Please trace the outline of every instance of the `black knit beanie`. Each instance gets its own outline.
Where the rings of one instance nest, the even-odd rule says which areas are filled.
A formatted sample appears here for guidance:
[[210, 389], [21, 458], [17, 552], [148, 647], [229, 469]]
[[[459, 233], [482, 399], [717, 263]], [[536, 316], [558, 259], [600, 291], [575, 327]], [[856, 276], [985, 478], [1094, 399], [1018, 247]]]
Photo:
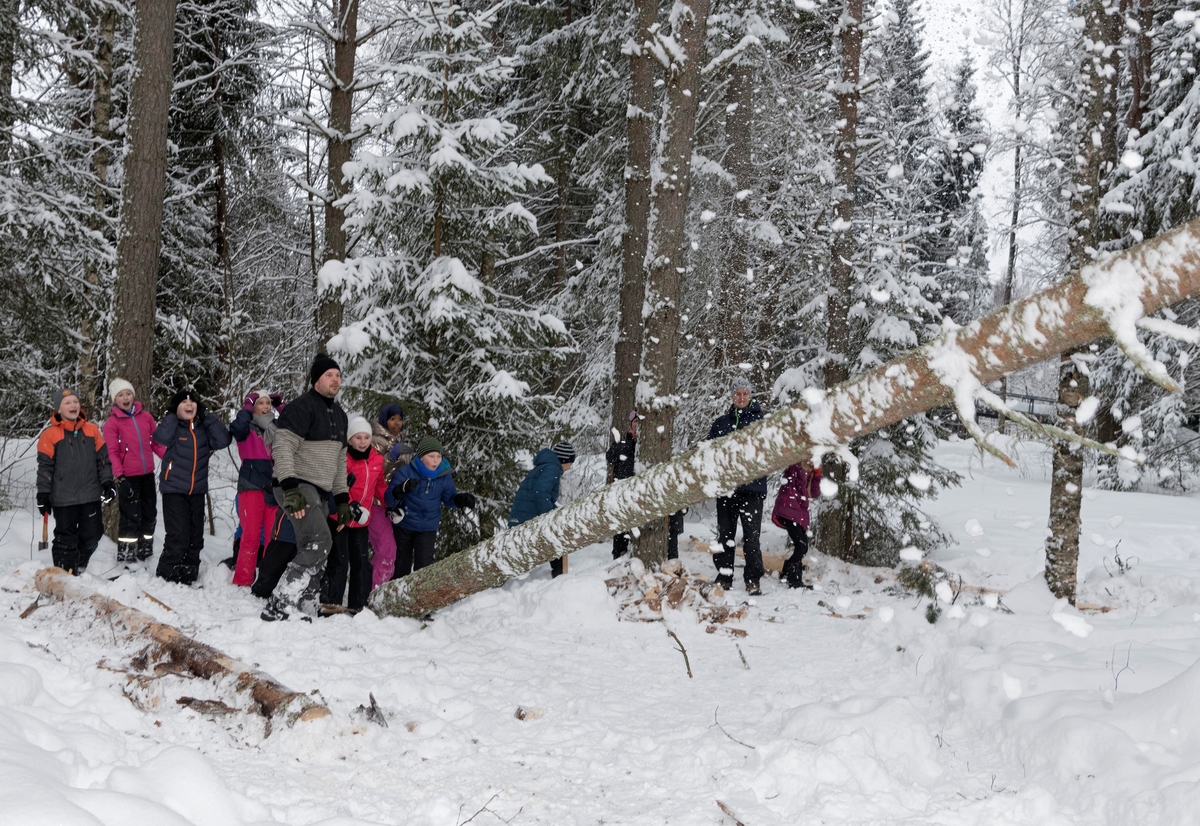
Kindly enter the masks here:
[[324, 373], [331, 369], [336, 369], [340, 370], [340, 366], [331, 357], [324, 353], [318, 353], [315, 358], [310, 371], [310, 384], [314, 385]]
[[200, 400], [198, 396], [193, 389], [179, 389], [172, 397], [168, 405], [166, 412], [171, 413], [175, 413], [181, 403], [185, 400], [190, 400], [199, 404]]

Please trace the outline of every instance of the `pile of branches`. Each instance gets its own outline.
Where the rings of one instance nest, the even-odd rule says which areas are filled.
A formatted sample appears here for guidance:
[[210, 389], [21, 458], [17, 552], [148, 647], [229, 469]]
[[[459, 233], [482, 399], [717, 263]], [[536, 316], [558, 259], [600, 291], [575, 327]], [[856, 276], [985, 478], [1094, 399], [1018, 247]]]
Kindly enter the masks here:
[[623, 620], [647, 622], [662, 621], [664, 609], [676, 610], [687, 609], [694, 611], [699, 622], [719, 624], [744, 618], [748, 609], [746, 604], [730, 607], [726, 602], [724, 589], [714, 581], [702, 576], [688, 575], [679, 559], [669, 560], [657, 571], [648, 571], [640, 560], [633, 558], [618, 564], [613, 570], [618, 575], [605, 580], [608, 590], [619, 602], [618, 617]]

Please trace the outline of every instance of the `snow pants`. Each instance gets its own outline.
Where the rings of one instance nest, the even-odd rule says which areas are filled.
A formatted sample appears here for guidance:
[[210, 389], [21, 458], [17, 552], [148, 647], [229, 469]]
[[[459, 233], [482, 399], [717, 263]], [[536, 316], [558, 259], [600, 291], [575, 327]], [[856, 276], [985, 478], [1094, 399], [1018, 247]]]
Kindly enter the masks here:
[[794, 550], [791, 556], [786, 560], [780, 576], [793, 588], [803, 586], [803, 574], [802, 561], [808, 547], [808, 529], [795, 521], [780, 517], [779, 521], [785, 528], [794, 546]]
[[744, 580], [747, 584], [758, 583], [765, 571], [762, 559], [760, 543], [761, 524], [765, 495], [737, 491], [731, 496], [716, 499], [719, 549], [714, 555], [714, 562], [719, 576], [732, 576], [734, 572], [735, 548], [735, 538], [739, 520], [743, 531], [743, 548], [745, 560]]
[[356, 611], [365, 607], [371, 590], [372, 570], [370, 557], [369, 532], [367, 527], [347, 528], [334, 532], [333, 547], [326, 566], [321, 588], [321, 600], [323, 604], [342, 605], [348, 581], [349, 593], [346, 604], [349, 609]]
[[163, 550], [158, 563], [156, 575], [165, 580], [189, 585], [197, 579], [200, 562], [200, 554], [204, 545], [204, 516], [205, 494], [163, 493], [162, 498], [163, 519], [166, 532]]
[[[308, 506], [300, 519], [290, 513], [287, 517], [295, 534], [296, 555], [288, 564], [273, 593], [291, 611], [300, 610], [312, 616], [316, 614], [322, 577], [332, 545], [331, 523], [328, 517], [328, 495], [309, 483], [304, 482], [298, 485]], [[276, 488], [273, 494], [277, 502], [284, 502], [284, 490]]]
[[157, 492], [153, 473], [134, 476], [125, 476], [123, 484], [118, 485], [119, 505], [118, 561], [133, 561], [140, 556], [137, 552], [139, 540], [142, 548], [149, 548], [152, 542], [157, 520]]
[[437, 531], [414, 531], [403, 528], [397, 525], [394, 531], [396, 542], [396, 564], [392, 579], [397, 579], [433, 563]]
[[103, 524], [100, 501], [91, 503], [54, 507], [53, 512], [55, 525], [52, 546], [52, 558], [54, 565], [78, 576], [87, 566], [103, 534]]
[[238, 548], [237, 558], [233, 581], [233, 585], [250, 586], [254, 582], [260, 547], [263, 537], [269, 536], [275, 517], [276, 507], [267, 504], [264, 491], [249, 490], [238, 493], [237, 500], [239, 520], [242, 533]]
[[396, 544], [394, 528], [383, 505], [372, 505], [370, 519], [368, 523], [369, 541], [374, 553], [372, 561], [373, 569], [371, 586], [372, 590], [393, 577], [396, 560]]

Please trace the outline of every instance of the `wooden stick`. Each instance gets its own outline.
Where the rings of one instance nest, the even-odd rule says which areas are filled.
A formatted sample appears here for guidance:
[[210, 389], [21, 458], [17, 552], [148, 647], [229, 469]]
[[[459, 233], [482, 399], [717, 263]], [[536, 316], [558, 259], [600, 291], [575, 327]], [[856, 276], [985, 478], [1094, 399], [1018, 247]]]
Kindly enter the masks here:
[[35, 585], [42, 595], [86, 604], [100, 617], [107, 618], [115, 634], [119, 631], [125, 638], [146, 643], [152, 661], [169, 664], [172, 669], [213, 681], [232, 676], [236, 691], [249, 697], [251, 710], [267, 718], [284, 717], [289, 726], [298, 720], [307, 721], [331, 715], [329, 709], [314, 702], [304, 694], [288, 689], [266, 674], [207, 645], [188, 637], [172, 626], [157, 622], [150, 616], [93, 591], [59, 568], [47, 568], [35, 573]]

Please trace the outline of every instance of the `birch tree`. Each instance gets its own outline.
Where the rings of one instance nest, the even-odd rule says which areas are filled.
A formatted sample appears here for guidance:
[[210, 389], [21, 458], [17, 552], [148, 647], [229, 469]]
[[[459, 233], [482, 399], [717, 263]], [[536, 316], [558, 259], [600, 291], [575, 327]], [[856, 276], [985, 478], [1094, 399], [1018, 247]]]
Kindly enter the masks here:
[[[824, 392], [810, 388], [805, 402], [778, 410], [764, 420], [720, 440], [703, 442], [684, 455], [658, 465], [637, 477], [615, 483], [400, 580], [384, 584], [371, 595], [370, 605], [379, 614], [417, 617], [447, 606], [469, 595], [499, 585], [557, 557], [645, 523], [806, 458], [847, 453], [846, 445], [853, 439], [939, 405], [954, 404], [974, 430], [974, 400], [1004, 409], [1004, 403], [985, 387], [1002, 375], [1037, 363], [1051, 356], [1109, 334], [1152, 376], [1163, 377], [1167, 371], [1138, 340], [1137, 330], [1142, 324], [1192, 340], [1196, 332], [1162, 319], [1146, 317], [1200, 292], [1200, 223], [1198, 219], [1130, 250], [1097, 261], [1050, 288], [943, 335], [917, 349]], [[1007, 415], [1041, 431], [1047, 429], [1009, 409]], [[1053, 435], [1070, 435], [1054, 427]]]

